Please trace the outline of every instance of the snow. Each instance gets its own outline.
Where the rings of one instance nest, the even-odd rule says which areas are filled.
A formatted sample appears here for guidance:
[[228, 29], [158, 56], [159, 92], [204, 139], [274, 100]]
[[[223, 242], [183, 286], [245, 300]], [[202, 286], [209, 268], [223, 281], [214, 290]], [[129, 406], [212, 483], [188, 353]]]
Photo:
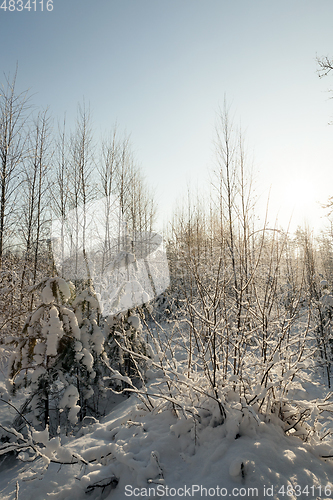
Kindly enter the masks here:
[[82, 362], [87, 368], [90, 373], [93, 369], [94, 359], [92, 355], [87, 348], [83, 348], [82, 351], [83, 356], [82, 361]]
[[36, 443], [41, 443], [47, 446], [49, 439], [49, 433], [48, 426], [42, 431], [35, 431], [32, 433], [33, 439], [34, 439]]
[[53, 305], [49, 312], [50, 319], [49, 320], [49, 327], [47, 330], [47, 350], [46, 352], [47, 356], [57, 356], [57, 348], [59, 339], [63, 336], [64, 332], [63, 327], [58, 315], [58, 311]]
[[34, 348], [34, 358], [33, 356], [34, 361], [37, 365], [43, 363], [45, 355], [45, 344], [40, 342], [36, 344]]
[[[278, 412], [265, 415], [257, 412], [258, 405], [249, 406], [233, 387], [240, 383], [239, 375], [231, 375], [226, 386], [218, 385], [219, 397], [226, 402], [226, 420], [221, 419], [217, 402], [196, 392], [200, 379], [199, 370], [189, 380], [183, 372], [184, 359], [180, 344], [174, 350], [174, 372], [163, 370], [160, 364], [168, 355], [161, 349], [152, 350], [147, 388], [141, 390], [142, 394], [159, 394], [173, 376], [183, 389], [170, 394], [164, 394], [169, 400], [153, 396], [155, 406], [152, 412], [134, 394], [99, 421], [91, 417], [85, 417], [82, 427], [76, 426], [73, 432], [51, 437], [48, 430], [34, 431], [32, 436], [39, 447], [41, 457], [34, 459], [28, 449], [22, 449], [19, 460], [14, 460], [8, 453], [3, 460], [0, 454], [0, 500], [13, 500], [18, 480], [20, 500], [81, 500], [91, 498], [95, 500], [122, 500], [126, 498], [149, 498], [189, 496], [193, 498], [214, 497], [272, 498], [276, 500], [333, 497], [333, 459], [320, 457], [333, 455], [333, 440], [320, 439], [333, 429], [332, 413], [333, 405], [326, 397], [325, 383], [313, 369], [309, 360], [291, 365], [289, 371], [282, 373], [280, 354], [275, 353], [267, 363], [272, 381], [265, 389], [259, 381], [253, 383], [252, 392], [258, 399], [273, 390], [278, 392], [278, 384], [284, 379], [284, 391], [289, 392], [288, 401], [309, 412], [307, 424], [298, 424], [290, 435], [285, 434], [289, 422], [280, 420]], [[96, 353], [102, 348], [103, 342], [100, 329], [93, 320], [93, 332], [90, 338], [85, 324], [75, 343], [76, 354], [93, 374], [93, 357], [86, 344], [91, 341]], [[69, 421], [74, 427], [78, 422], [78, 389], [63, 378], [62, 395], [58, 405], [68, 416]], [[54, 339], [58, 338], [60, 327], [58, 309], [51, 305], [48, 328]], [[0, 403], [0, 424], [8, 427], [14, 411], [6, 403]], [[296, 409], [281, 397], [280, 403], [286, 419], [294, 415]], [[43, 357], [49, 347], [37, 342], [34, 348], [34, 357]], [[127, 320], [134, 328], [141, 327], [140, 317], [132, 313]], [[303, 440], [308, 433], [308, 424], [318, 431], [318, 439]], [[110, 377], [131, 384], [131, 380], [114, 369]], [[43, 367], [37, 367], [31, 376], [35, 383], [43, 372]], [[326, 417], [322, 419], [318, 408], [319, 404], [326, 405]], [[0, 393], [8, 400], [5, 384], [0, 383]], [[297, 372], [304, 369], [308, 379], [299, 380]], [[85, 397], [92, 396], [92, 387], [87, 387]], [[325, 494], [324, 487], [332, 489], [332, 494]], [[107, 323], [111, 326], [115, 318], [108, 318]], [[297, 487], [305, 492], [299, 496]], [[32, 402], [32, 407], [38, 403], [37, 399]], [[290, 387], [288, 379], [294, 379]], [[114, 397], [111, 390], [107, 396]]]
[[62, 278], [57, 278], [57, 281], [59, 289], [63, 296], [65, 301], [67, 301], [71, 296], [70, 288], [69, 287], [65, 280]]
[[126, 321], [132, 325], [134, 329], [138, 330], [141, 326], [141, 324], [139, 316], [135, 315], [130, 315]]
[[76, 405], [76, 404], [79, 399], [79, 394], [77, 388], [71, 384], [66, 388], [62, 398], [61, 399], [59, 404], [59, 408], [62, 409], [69, 408], [68, 418], [71, 423], [75, 424], [78, 419], [77, 414], [80, 410], [80, 406]]
[[76, 405], [75, 405], [71, 407], [70, 408], [68, 415], [68, 418], [69, 422], [73, 424], [77, 423], [78, 419], [78, 417], [77, 415], [80, 410], [80, 406]]
[[43, 289], [41, 294], [42, 296], [42, 300], [44, 304], [48, 304], [52, 303], [55, 299], [50, 286], [50, 282], [48, 281]]
[[77, 319], [73, 311], [67, 308], [67, 307], [62, 306], [60, 309], [61, 314], [68, 317], [69, 319], [69, 324], [72, 334], [76, 339], [80, 340], [80, 330], [79, 328]]
[[43, 315], [45, 311], [44, 307], [42, 306], [40, 306], [32, 315], [30, 321], [31, 324], [38, 322], [39, 320]]
[[[299, 485], [304, 489], [307, 485], [319, 492], [319, 487], [332, 486], [333, 466], [331, 462], [320, 459], [312, 448], [298, 438], [286, 436], [280, 426], [270, 423], [260, 422], [252, 436], [244, 435], [235, 439], [231, 425], [209, 426], [197, 431], [197, 442], [195, 446], [190, 422], [179, 420], [168, 410], [155, 414], [145, 411], [134, 396], [118, 406], [107, 418], [91, 426], [91, 431], [63, 445], [57, 437], [49, 441], [47, 430], [35, 434], [36, 439], [45, 445], [47, 454], [52, 453], [61, 460], [69, 462], [73, 459], [73, 453], [80, 455], [86, 462], [96, 460], [85, 466], [75, 465], [60, 466], [51, 463], [47, 471], [42, 475], [44, 465], [41, 461], [33, 464], [34, 475], [39, 474], [40, 481], [30, 481], [32, 465], [16, 464], [6, 470], [6, 477], [0, 477], [0, 493], [2, 500], [8, 500], [13, 497], [17, 477], [19, 479], [20, 493], [25, 500], [45, 500], [49, 498], [57, 500], [80, 500], [88, 497], [85, 492], [88, 486], [103, 480], [107, 483], [113, 477], [121, 478], [116, 487], [106, 488], [102, 497], [98, 488], [94, 490], [93, 499], [122, 500], [135, 490], [145, 496], [145, 492], [171, 492], [173, 487], [181, 495], [186, 487], [192, 493], [191, 498], [202, 498], [201, 493], [213, 488], [216, 496], [219, 488], [229, 496], [243, 489], [257, 488], [257, 498], [265, 499], [267, 488], [273, 487], [272, 499], [282, 499], [279, 489]], [[68, 387], [67, 402], [72, 389]], [[298, 498], [291, 495], [285, 498]]]

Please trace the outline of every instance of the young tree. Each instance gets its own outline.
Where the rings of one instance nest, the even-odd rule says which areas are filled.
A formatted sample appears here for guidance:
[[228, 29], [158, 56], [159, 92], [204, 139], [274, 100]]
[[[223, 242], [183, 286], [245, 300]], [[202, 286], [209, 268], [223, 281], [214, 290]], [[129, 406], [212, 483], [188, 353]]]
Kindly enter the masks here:
[[15, 90], [17, 71], [11, 81], [9, 77], [5, 77], [5, 83], [2, 87], [0, 93], [0, 265], [1, 267], [4, 252], [9, 237], [14, 235], [11, 229], [16, 222], [15, 217], [15, 211], [17, 208], [17, 202], [19, 198], [19, 186], [21, 185], [22, 161], [25, 157], [27, 153], [27, 132], [25, 128], [28, 112], [28, 93], [24, 92], [17, 94]]
[[80, 362], [77, 367], [76, 372], [76, 387], [78, 392], [80, 405], [80, 412], [79, 417], [81, 422], [86, 415], [100, 416], [100, 396], [105, 396], [103, 375], [105, 375], [105, 361], [106, 357], [104, 349], [104, 343], [105, 339], [102, 329], [99, 325], [100, 321], [100, 306], [93, 288], [90, 286], [77, 295], [72, 304], [78, 323], [80, 330], [80, 341], [82, 345], [82, 349], [77, 356]]
[[[44, 428], [51, 423], [53, 433], [59, 422], [58, 416], [50, 423], [50, 404], [55, 405], [55, 399], [60, 396], [63, 389], [73, 385], [75, 378], [75, 370], [82, 346], [80, 342], [80, 332], [75, 314], [66, 304], [72, 295], [67, 283], [61, 278], [55, 277], [53, 278], [46, 278], [36, 285], [35, 290], [40, 290], [41, 296], [41, 302], [34, 312], [30, 313], [23, 328], [22, 334], [13, 353], [8, 367], [9, 381], [14, 394], [23, 387], [28, 387], [30, 391], [29, 396], [23, 408], [26, 412], [30, 410], [33, 416], [33, 425], [40, 425]], [[70, 408], [70, 421], [75, 424], [77, 412], [81, 409], [76, 405], [78, 397], [70, 407], [68, 401], [64, 406]]]
[[[75, 243], [75, 248], [77, 249], [82, 246], [81, 250], [86, 267], [87, 274], [89, 280], [89, 268], [86, 251], [86, 209], [87, 205], [95, 196], [96, 192], [95, 187], [92, 181], [93, 166], [92, 147], [92, 133], [90, 125], [90, 111], [86, 107], [84, 102], [83, 106], [78, 105], [78, 112], [76, 128], [71, 137], [70, 144], [71, 163], [70, 178], [70, 186], [71, 206], [76, 212]], [[79, 220], [79, 208], [82, 207], [83, 221]], [[82, 230], [82, 241], [79, 245], [78, 236]], [[77, 273], [78, 267], [78, 251], [75, 269]]]
[[[72, 266], [73, 276], [69, 276], [77, 286], [81, 278], [79, 268], [82, 260], [85, 270], [85, 274], [89, 275], [89, 266], [87, 261], [86, 246], [87, 206], [96, 196], [96, 188], [93, 177], [94, 169], [92, 134], [89, 109], [83, 104], [78, 106], [76, 127], [67, 140], [65, 122], [57, 140], [57, 150], [54, 160], [54, 167], [53, 178], [54, 190], [52, 202], [53, 218], [60, 224], [59, 239], [57, 250], [62, 256], [62, 261], [64, 261], [65, 248], [64, 247], [65, 234], [68, 230], [71, 243], [71, 253], [74, 259]], [[68, 214], [72, 215], [71, 220], [67, 221]], [[64, 270], [57, 269], [63, 276]]]
[[[55, 140], [55, 152], [54, 152], [51, 172], [52, 178], [51, 202], [52, 212], [52, 218], [57, 217], [61, 221], [62, 221], [60, 229], [60, 244], [58, 247], [58, 252], [60, 252], [62, 263], [64, 260], [64, 253], [65, 221], [69, 210], [71, 206], [71, 197], [69, 181], [70, 175], [70, 164], [68, 140], [66, 133], [66, 120], [64, 116], [62, 127], [58, 126], [58, 134]], [[64, 275], [64, 271], [62, 267], [57, 270], [59, 275], [63, 277]]]
[[[233, 397], [245, 399], [250, 406], [260, 399], [259, 408], [268, 414], [272, 411], [279, 411], [278, 394], [284, 394], [285, 384], [283, 378], [277, 390], [267, 391], [277, 373], [290, 375], [294, 366], [312, 353], [310, 322], [311, 310], [301, 308], [304, 284], [302, 268], [296, 273], [288, 256], [289, 236], [276, 228], [268, 228], [266, 220], [263, 227], [255, 228], [253, 220], [253, 200], [241, 135], [235, 129], [226, 109], [219, 116], [219, 127], [217, 133], [217, 161], [215, 169], [214, 195], [209, 202], [189, 197], [187, 210], [180, 211], [174, 219], [174, 232], [169, 253], [177, 261], [170, 266], [172, 274], [171, 283], [181, 289], [179, 304], [175, 319], [175, 327], [180, 334], [188, 357], [188, 377], [193, 378], [198, 370], [203, 373], [208, 384], [210, 397], [214, 398], [219, 409], [221, 423], [228, 414], [228, 397], [223, 404], [222, 394], [228, 383], [233, 384]], [[293, 287], [288, 289], [288, 301], [285, 292], [284, 281], [287, 271], [293, 278]], [[297, 320], [305, 323], [301, 336], [295, 325]]]
[[[29, 136], [29, 154], [24, 162], [24, 166], [22, 190], [21, 221], [19, 225], [25, 246], [21, 279], [21, 302], [23, 303], [25, 287], [26, 274], [29, 270], [31, 274], [28, 285], [33, 285], [36, 281], [38, 268], [45, 267], [45, 263], [40, 260], [42, 251], [41, 244], [41, 240], [45, 241], [47, 236], [46, 228], [47, 218], [51, 215], [46, 211], [49, 204], [50, 183], [48, 178], [50, 153], [49, 152], [50, 144], [49, 137], [50, 131], [49, 118], [46, 111], [38, 114], [35, 120], [34, 127]], [[30, 302], [30, 311], [32, 307], [33, 296]]]

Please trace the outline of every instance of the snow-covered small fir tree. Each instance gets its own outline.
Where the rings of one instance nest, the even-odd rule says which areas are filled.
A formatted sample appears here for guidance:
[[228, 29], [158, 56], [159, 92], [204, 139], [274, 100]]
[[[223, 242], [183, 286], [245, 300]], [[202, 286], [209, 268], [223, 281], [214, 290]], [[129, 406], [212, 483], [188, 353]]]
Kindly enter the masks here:
[[[39, 290], [41, 294], [41, 303], [28, 317], [23, 328], [22, 334], [15, 351], [10, 359], [8, 376], [10, 389], [14, 395], [19, 389], [28, 388], [28, 397], [22, 409], [24, 413], [32, 412], [32, 422], [35, 427], [39, 425], [44, 428], [50, 423], [50, 431], [54, 432], [59, 423], [59, 410], [68, 409], [68, 416], [71, 423], [75, 424], [77, 420], [77, 414], [80, 408], [77, 404], [78, 397], [67, 398], [64, 402], [64, 391], [75, 383], [77, 367], [82, 355], [83, 346], [80, 340], [81, 334], [75, 314], [67, 303], [71, 296], [73, 291], [61, 277], [44, 278], [39, 284], [33, 287], [32, 292]], [[53, 410], [52, 415], [57, 416], [50, 421], [51, 409]]]
[[98, 416], [99, 414], [99, 401], [101, 393], [104, 394], [104, 389], [103, 378], [105, 367], [103, 359], [105, 355], [104, 350], [104, 336], [102, 330], [99, 325], [100, 319], [100, 306], [93, 288], [89, 286], [78, 295], [73, 302], [73, 306], [80, 330], [80, 338], [82, 346], [82, 350], [76, 355], [80, 362], [77, 368], [77, 386], [81, 407], [81, 411], [80, 415], [81, 419], [88, 414]]
[[116, 316], [108, 316], [106, 319], [106, 324], [104, 329], [107, 342], [106, 348], [108, 357], [112, 367], [119, 371], [121, 375], [127, 376], [134, 379], [142, 379], [146, 368], [145, 362], [132, 355], [131, 352], [141, 354], [147, 357], [148, 347], [143, 336], [143, 329], [139, 314], [133, 310], [117, 314]]

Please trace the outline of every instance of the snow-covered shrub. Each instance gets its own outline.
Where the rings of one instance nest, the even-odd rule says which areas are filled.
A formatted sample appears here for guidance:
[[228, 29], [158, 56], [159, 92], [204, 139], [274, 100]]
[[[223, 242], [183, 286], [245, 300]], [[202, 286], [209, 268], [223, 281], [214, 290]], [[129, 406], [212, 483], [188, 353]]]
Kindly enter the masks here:
[[[221, 370], [217, 370], [215, 376], [215, 386], [212, 385], [209, 356], [206, 362], [199, 352], [192, 351], [191, 368], [188, 364], [189, 340], [182, 330], [177, 328], [170, 329], [170, 325], [165, 329], [157, 322], [155, 330], [144, 324], [151, 335], [149, 350], [149, 357], [131, 351], [132, 357], [147, 363], [146, 382], [139, 389], [127, 378], [127, 391], [136, 393], [142, 402], [141, 408], [155, 415], [170, 411], [175, 418], [172, 429], [178, 439], [184, 441], [184, 450], [191, 455], [195, 453], [207, 432], [216, 427], [221, 427], [221, 432], [228, 442], [243, 436], [255, 438], [262, 424], [272, 424], [282, 430], [286, 436], [291, 435], [299, 438], [315, 447], [320, 456], [331, 456], [332, 429], [329, 416], [333, 411], [331, 395], [320, 399], [309, 400], [307, 391], [316, 366], [313, 357], [314, 348], [309, 345], [309, 336], [308, 317], [304, 314], [299, 323], [290, 329], [287, 349], [276, 350], [263, 362], [260, 358], [257, 344], [249, 345], [247, 353], [243, 353], [244, 364], [238, 375], [229, 372], [226, 377]], [[120, 374], [115, 373], [114, 378], [124, 380]]]
[[[167, 332], [160, 332], [160, 344], [156, 353], [163, 361], [162, 374], [167, 363], [168, 369], [178, 373], [177, 356], [181, 356], [187, 368], [182, 375], [187, 377], [186, 383], [199, 376], [197, 388], [201, 387], [218, 409], [220, 425], [230, 417], [230, 409], [235, 403], [245, 419], [255, 414], [269, 420], [275, 415], [286, 429], [295, 430], [291, 425], [291, 410], [298, 427], [309, 415], [293, 402], [293, 391], [300, 390], [313, 361], [315, 349], [315, 334], [312, 307], [308, 299], [309, 289], [303, 276], [308, 272], [305, 259], [300, 259], [299, 245], [282, 231], [265, 227], [254, 231], [249, 211], [243, 212], [245, 200], [231, 183], [222, 176], [229, 175], [221, 169], [221, 191], [216, 202], [220, 212], [212, 204], [209, 214], [200, 204], [200, 200], [188, 207], [188, 213], [180, 213], [173, 223], [173, 233], [169, 239], [170, 254], [175, 261], [170, 264], [171, 286], [178, 289], [177, 300], [178, 305]], [[175, 373], [162, 392], [177, 407], [177, 381]], [[235, 201], [240, 196], [239, 206]], [[230, 203], [227, 210], [224, 203]], [[233, 175], [237, 178], [236, 167]]]
[[331, 387], [331, 368], [333, 361], [333, 296], [329, 289], [328, 281], [322, 279], [319, 284], [320, 285], [315, 287], [316, 292], [315, 296], [311, 297], [311, 304], [314, 318], [316, 343], [318, 356], [317, 357], [319, 363], [323, 368], [326, 373], [328, 385], [328, 387]]
[[[311, 322], [314, 331], [317, 348], [316, 357], [318, 363], [325, 372], [329, 389], [331, 386], [331, 368], [333, 356], [332, 331], [333, 305], [333, 298], [329, 283], [319, 271], [322, 270], [330, 276], [330, 265], [328, 265], [329, 255], [323, 255], [323, 244], [326, 249], [329, 242], [324, 238], [319, 241], [319, 249], [309, 231], [299, 229], [296, 234], [296, 238], [299, 244], [299, 256], [298, 260], [302, 263], [304, 271], [304, 285], [306, 299], [303, 304], [310, 310], [312, 315]], [[329, 250], [328, 254], [332, 253]]]

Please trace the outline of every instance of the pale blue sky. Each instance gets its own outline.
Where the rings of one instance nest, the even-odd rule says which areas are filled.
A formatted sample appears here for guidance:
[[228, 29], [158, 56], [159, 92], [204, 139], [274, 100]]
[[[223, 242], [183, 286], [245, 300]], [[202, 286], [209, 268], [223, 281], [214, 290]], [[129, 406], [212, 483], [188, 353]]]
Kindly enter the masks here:
[[156, 191], [161, 211], [169, 214], [175, 201], [186, 189], [187, 183], [202, 185], [212, 162], [214, 125], [217, 111], [225, 96], [246, 132], [248, 149], [253, 157], [257, 181], [256, 188], [263, 207], [271, 184], [271, 220], [274, 224], [274, 214], [279, 211], [281, 224], [286, 225], [295, 202], [300, 208], [294, 210], [293, 226], [303, 222], [303, 214], [307, 215], [311, 224], [318, 226], [320, 213], [315, 201], [325, 201], [333, 192], [333, 127], [327, 124], [333, 117], [333, 104], [326, 90], [333, 86], [333, 75], [320, 81], [316, 73], [316, 55], [333, 55], [333, 0], [281, 0], [277, 2], [262, 0], [54, 0], [54, 10], [50, 12], [5, 12], [0, 9], [0, 72], [13, 73], [18, 62], [18, 88], [23, 89], [30, 87], [35, 105], [48, 106], [53, 117], [61, 119], [65, 111], [69, 120], [75, 118], [77, 103], [84, 98], [90, 104], [95, 130], [103, 134], [112, 129], [115, 121], [130, 134], [137, 159]]

